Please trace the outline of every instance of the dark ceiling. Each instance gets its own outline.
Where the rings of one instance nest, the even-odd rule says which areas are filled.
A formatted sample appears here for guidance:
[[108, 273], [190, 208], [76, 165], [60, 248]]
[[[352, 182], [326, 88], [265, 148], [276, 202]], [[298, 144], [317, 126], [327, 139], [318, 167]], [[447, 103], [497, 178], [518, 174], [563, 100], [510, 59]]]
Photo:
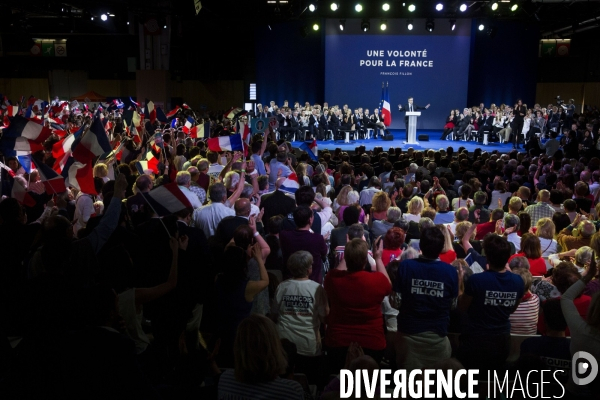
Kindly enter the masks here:
[[[1, 1], [0, 17], [2, 33], [35, 33], [39, 34], [74, 33], [86, 34], [127, 33], [127, 21], [144, 18], [149, 15], [173, 17], [173, 23], [179, 22], [186, 26], [186, 33], [199, 34], [214, 33], [221, 34], [247, 32], [240, 40], [251, 37], [257, 24], [275, 24], [297, 19], [309, 21], [320, 18], [444, 18], [513, 19], [529, 22], [538, 28], [544, 37], [569, 37], [574, 32], [592, 30], [600, 24], [600, 1], [579, 0], [499, 1], [497, 10], [492, 10], [493, 1], [469, 1], [455, 0], [447, 1], [417, 0], [413, 1], [387, 1], [391, 9], [385, 13], [382, 9], [383, 0], [374, 1], [338, 1], [341, 7], [335, 12], [330, 9], [331, 1], [290, 0], [286, 2], [273, 0], [201, 0], [202, 9], [197, 17], [194, 8], [194, 0], [159, 1], [155, 0], [106, 0], [99, 2], [87, 0], [53, 1], [30, 0], [25, 2]], [[104, 23], [98, 18], [104, 13], [115, 14]], [[359, 2], [364, 6], [362, 12], [358, 13], [353, 8]], [[307, 8], [311, 3], [316, 5], [316, 12], [310, 12]], [[463, 2], [468, 7], [464, 13], [458, 9]], [[410, 4], [416, 4], [415, 12], [407, 11]], [[439, 2], [445, 6], [442, 11], [435, 10]], [[519, 6], [514, 12], [509, 9], [515, 4]]]

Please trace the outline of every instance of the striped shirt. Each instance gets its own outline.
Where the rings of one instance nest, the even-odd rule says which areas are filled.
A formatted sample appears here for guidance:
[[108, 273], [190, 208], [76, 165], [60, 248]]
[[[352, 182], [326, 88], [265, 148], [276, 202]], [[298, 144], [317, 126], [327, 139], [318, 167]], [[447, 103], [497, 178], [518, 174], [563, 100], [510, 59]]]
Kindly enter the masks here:
[[537, 294], [527, 293], [523, 298], [517, 309], [510, 315], [509, 319], [511, 326], [510, 334], [531, 335], [535, 335], [537, 331], [537, 327], [540, 304]]
[[241, 383], [235, 379], [234, 370], [231, 369], [226, 371], [221, 375], [218, 386], [218, 400], [279, 400], [283, 399], [290, 400], [304, 400], [304, 392], [302, 386], [298, 382], [290, 380], [278, 378], [268, 383], [250, 384]]

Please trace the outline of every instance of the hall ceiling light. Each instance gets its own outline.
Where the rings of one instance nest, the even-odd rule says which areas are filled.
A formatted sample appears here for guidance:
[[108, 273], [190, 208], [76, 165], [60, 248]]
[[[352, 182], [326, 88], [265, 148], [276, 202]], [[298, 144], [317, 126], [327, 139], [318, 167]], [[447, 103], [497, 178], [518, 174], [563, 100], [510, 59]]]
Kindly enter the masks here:
[[416, 8], [414, 4], [410, 4], [408, 7], [408, 11], [410, 12], [414, 12]]
[[450, 21], [449, 19], [451, 30], [454, 31], [456, 27], [456, 21], [455, 19], [451, 19]]
[[318, 23], [314, 23], [313, 26], [312, 25], [314, 31], [318, 31], [320, 27]]
[[467, 9], [467, 5], [464, 3], [460, 5], [459, 9], [461, 12], [465, 12]]
[[436, 10], [438, 11], [442, 11], [444, 7], [445, 6], [441, 3], [438, 3], [436, 6]]
[[495, 11], [498, 9], [498, 4], [497, 2], [493, 2], [491, 6], [491, 8], [494, 12]]
[[385, 20], [383, 21], [381, 21], [380, 28], [380, 30], [385, 31], [387, 28], [387, 24]]
[[426, 22], [426, 30], [429, 32], [433, 32], [433, 31], [435, 28], [435, 23], [433, 19], [432, 18], [428, 18]]
[[340, 31], [344, 31], [346, 20], [344, 19], [339, 21], [339, 27]]
[[363, 19], [361, 23], [361, 29], [363, 32], [367, 32], [370, 28], [370, 23], [367, 19]]
[[412, 21], [413, 20], [408, 20], [407, 23], [407, 29], [409, 30], [413, 30], [413, 26], [414, 28]]
[[383, 11], [389, 11], [390, 7], [391, 6], [387, 3], [384, 3], [382, 6]]
[[334, 11], [338, 10], [338, 4], [334, 2], [335, 3], [331, 3], [330, 7], [332, 11]]
[[108, 17], [106, 14], [102, 14], [100, 18], [101, 18], [102, 21], [107, 21]]
[[479, 31], [483, 31], [485, 29], [485, 25], [484, 24], [480, 24], [478, 27]]
[[309, 11], [311, 12], [315, 12], [316, 8], [317, 7], [313, 4], [310, 4], [308, 7]]
[[361, 12], [363, 9], [362, 5], [359, 3], [360, 4], [356, 4], [355, 7], [355, 11], [357, 12]]
[[511, 7], [511, 11], [513, 12], [517, 10], [518, 8], [518, 4], [513, 4]]

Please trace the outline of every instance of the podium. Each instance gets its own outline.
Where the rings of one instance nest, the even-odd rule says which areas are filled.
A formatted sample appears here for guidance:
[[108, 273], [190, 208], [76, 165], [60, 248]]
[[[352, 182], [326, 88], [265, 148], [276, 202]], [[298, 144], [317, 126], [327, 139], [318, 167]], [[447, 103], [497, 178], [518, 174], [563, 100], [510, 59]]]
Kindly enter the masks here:
[[407, 140], [403, 144], [413, 144], [420, 145], [416, 140], [417, 119], [421, 114], [421, 112], [410, 112], [408, 111], [404, 114], [408, 117]]

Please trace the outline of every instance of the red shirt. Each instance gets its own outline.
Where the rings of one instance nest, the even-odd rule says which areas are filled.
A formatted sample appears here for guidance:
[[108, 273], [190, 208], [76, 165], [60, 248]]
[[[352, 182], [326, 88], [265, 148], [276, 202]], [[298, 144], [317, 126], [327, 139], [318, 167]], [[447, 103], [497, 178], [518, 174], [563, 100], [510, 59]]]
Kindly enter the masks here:
[[495, 232], [495, 228], [496, 222], [486, 222], [477, 225], [476, 235], [475, 239], [478, 240], [483, 240], [486, 234], [493, 232]]
[[[540, 258], [534, 259], [527, 258], [529, 262], [530, 266], [530, 273], [534, 276], [544, 276], [547, 271], [547, 267], [544, 260], [541, 256]], [[510, 257], [508, 261], [510, 263], [511, 260], [516, 257], [526, 257], [523, 252], [518, 252]]]
[[348, 347], [351, 342], [357, 342], [362, 347], [373, 350], [384, 350], [386, 346], [381, 308], [381, 304], [385, 296], [391, 292], [391, 283], [381, 272], [368, 272], [364, 271], [352, 272], [336, 270], [330, 270], [325, 278], [325, 287], [330, 307], [324, 343], [331, 347]]
[[[585, 320], [587, 319], [587, 314], [591, 301], [591, 297], [587, 295], [581, 295], [573, 300], [573, 303], [578, 311], [580, 316]], [[538, 319], [538, 324], [537, 329], [540, 334], [545, 335], [547, 327], [546, 328], [545, 321], [543, 311], [540, 305], [540, 311]], [[570, 336], [570, 331], [567, 326], [565, 333], [566, 336]]]
[[390, 249], [383, 249], [382, 256], [382, 261], [385, 266], [387, 266], [390, 262], [400, 258], [402, 251], [400, 248], [394, 250]]
[[440, 260], [449, 264], [451, 264], [457, 257], [456, 252], [453, 250], [449, 250], [448, 252], [442, 253], [439, 256]]

